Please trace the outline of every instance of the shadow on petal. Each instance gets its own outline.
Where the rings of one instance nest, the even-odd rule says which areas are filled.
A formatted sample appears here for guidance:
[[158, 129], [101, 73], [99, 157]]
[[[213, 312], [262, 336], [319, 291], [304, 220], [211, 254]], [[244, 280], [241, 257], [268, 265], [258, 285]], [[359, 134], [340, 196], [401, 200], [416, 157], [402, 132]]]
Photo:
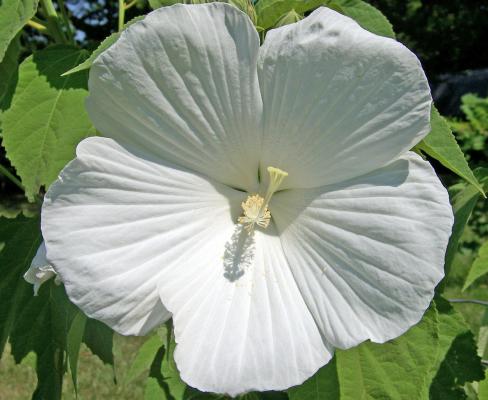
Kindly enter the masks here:
[[246, 271], [252, 264], [255, 252], [255, 242], [253, 233], [249, 234], [241, 224], [236, 224], [234, 232], [231, 238], [225, 245], [225, 250], [223, 258], [224, 272], [224, 277], [233, 283], [243, 276]]
[[[387, 189], [388, 188], [398, 188], [406, 182], [410, 173], [409, 164], [407, 160], [401, 158], [381, 168], [363, 175], [333, 184], [314, 188], [300, 189], [287, 189], [277, 192], [271, 200], [270, 205], [271, 214], [276, 221], [277, 216], [279, 220], [277, 234], [281, 235], [283, 231], [297, 219], [317, 200], [326, 194], [329, 202], [335, 201], [340, 205], [342, 201], [354, 199], [354, 197], [344, 198], [344, 190], [348, 190], [348, 195], [353, 196], [357, 193], [359, 197], [363, 196], [362, 191], [372, 187]], [[371, 197], [371, 204], [374, 204], [375, 199]]]

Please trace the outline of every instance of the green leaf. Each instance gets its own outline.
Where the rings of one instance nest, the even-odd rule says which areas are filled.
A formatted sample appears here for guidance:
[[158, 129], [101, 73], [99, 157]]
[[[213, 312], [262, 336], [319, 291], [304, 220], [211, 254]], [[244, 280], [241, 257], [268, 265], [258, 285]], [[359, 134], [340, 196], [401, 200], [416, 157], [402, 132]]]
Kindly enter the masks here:
[[324, 399], [331, 400], [340, 400], [340, 391], [338, 378], [336, 356], [332, 360], [317, 373], [309, 379], [304, 384], [292, 388], [287, 391], [290, 400], [320, 400]]
[[187, 386], [181, 379], [174, 358], [174, 351], [176, 347], [176, 343], [175, 342], [171, 324], [166, 324], [166, 339], [165, 350], [163, 354], [163, 360], [161, 366], [161, 375], [164, 379], [164, 383], [163, 387], [168, 398], [174, 397], [176, 400], [183, 399], [183, 396], [188, 397], [185, 393], [187, 390]]
[[302, 14], [317, 7], [326, 3], [324, 0], [260, 0], [256, 5], [257, 25], [264, 29], [268, 29], [274, 26], [282, 16], [294, 9], [297, 14]]
[[79, 311], [68, 299], [63, 287], [55, 284], [52, 279], [42, 285], [39, 291], [39, 296], [31, 296], [28, 302], [22, 306], [22, 310], [15, 322], [10, 338], [11, 350], [17, 364], [32, 351], [36, 352], [37, 360], [36, 364], [37, 380], [37, 386], [32, 399], [57, 400], [61, 398], [63, 378], [66, 371], [66, 360], [67, 336], [75, 316]]
[[444, 361], [442, 363], [431, 387], [430, 392], [430, 400], [459, 400], [464, 399], [464, 384], [468, 382], [473, 382], [483, 379], [483, 367], [476, 353], [476, 346], [473, 334], [470, 330], [454, 339]]
[[256, 6], [256, 11], [258, 19], [257, 24], [264, 29], [268, 29], [277, 25], [278, 20], [284, 15], [294, 9], [299, 14], [303, 14], [320, 6], [326, 6], [347, 16], [353, 19], [365, 29], [382, 36], [395, 38], [395, 34], [389, 21], [379, 10], [367, 3], [361, 0], [264, 0], [260, 0]]
[[38, 382], [33, 399], [58, 400], [61, 395], [63, 377], [65, 370], [65, 354], [68, 346], [72, 358], [77, 357], [77, 348], [79, 344], [80, 327], [76, 317], [80, 312], [68, 299], [62, 286], [55, 285], [53, 280], [44, 283], [39, 290], [39, 296], [33, 296], [33, 287], [22, 278], [28, 268], [41, 242], [41, 236], [39, 226], [39, 218], [27, 218], [20, 216], [14, 219], [0, 218], [0, 273], [2, 277], [0, 281], [0, 355], [8, 336], [10, 341], [12, 354], [16, 362], [20, 363], [31, 352], [35, 353]]
[[478, 340], [477, 344], [478, 348], [478, 354], [481, 358], [485, 360], [488, 359], [488, 308], [484, 313], [479, 331], [478, 332]]
[[82, 71], [86, 70], [90, 68], [94, 61], [101, 53], [107, 49], [116, 42], [119, 37], [121, 32], [115, 32], [110, 35], [104, 39], [96, 49], [92, 52], [88, 58], [74, 67], [62, 73], [61, 76], [66, 76]]
[[[454, 218], [454, 223], [451, 236], [449, 242], [446, 252], [445, 263], [445, 274], [447, 277], [458, 248], [459, 241], [471, 214], [481, 194], [478, 188], [473, 185], [468, 184], [461, 190], [452, 197], [451, 202], [453, 206]], [[488, 169], [484, 168], [480, 168], [475, 171], [475, 174], [483, 188], [488, 188]], [[440, 291], [445, 284], [441, 284]]]
[[426, 154], [435, 159], [447, 168], [474, 186], [484, 195], [483, 189], [471, 170], [449, 126], [443, 117], [439, 113], [435, 107], [432, 107], [431, 116], [431, 131], [416, 147]]
[[488, 128], [488, 98], [481, 98], [476, 95], [472, 94], [466, 94], [462, 96], [461, 101], [462, 103], [461, 108], [470, 124], [474, 127], [477, 131], [486, 135]]
[[472, 334], [460, 314], [453, 309], [448, 302], [439, 297], [426, 313], [419, 324], [400, 337], [384, 344], [378, 344], [367, 342], [348, 350], [337, 350], [335, 358], [315, 375], [300, 386], [288, 390], [290, 400], [323, 400], [389, 399], [402, 400], [451, 399], [450, 394], [458, 392], [464, 383], [482, 378], [482, 369]]
[[[12, 99], [18, 79], [18, 66], [20, 51], [21, 50], [19, 37], [18, 36], [11, 41], [3, 59], [0, 63], [0, 87], [0, 138], [2, 134], [2, 122], [3, 112], [11, 106]], [[3, 197], [0, 207], [0, 216], [4, 215], [1, 209], [5, 202]], [[15, 217], [18, 213], [12, 216]]]
[[427, 399], [429, 387], [432, 377], [432, 369], [437, 359], [438, 337], [438, 322], [436, 308], [432, 306], [419, 324], [410, 329], [407, 333], [392, 341], [382, 344], [367, 342], [357, 347], [347, 351], [337, 351], [337, 365], [341, 396], [341, 400], [365, 398], [378, 399]]
[[0, 61], [2, 61], [10, 43], [17, 34], [34, 15], [36, 12], [38, 4], [38, 0], [4, 0], [0, 2]]
[[260, 400], [260, 397], [258, 393], [252, 392], [251, 393], [247, 393], [239, 396], [238, 397], [239, 400]]
[[113, 330], [103, 323], [93, 319], [88, 319], [86, 324], [83, 341], [94, 355], [96, 355], [103, 363], [107, 364], [114, 365], [113, 344]]
[[20, 42], [17, 36], [10, 44], [0, 65], [0, 75], [3, 79], [0, 79], [0, 117], [2, 112], [9, 108], [11, 104], [11, 101], [18, 78], [18, 60], [20, 53]]
[[60, 77], [61, 73], [77, 64], [86, 57], [86, 51], [66, 46], [55, 46], [35, 53], [24, 61], [20, 66], [18, 83], [12, 101], [12, 105], [3, 115], [3, 141], [8, 157], [20, 177], [25, 188], [28, 199], [32, 201], [42, 185], [49, 185], [68, 161], [74, 158], [76, 145], [85, 137], [94, 134], [94, 130], [85, 110], [84, 101], [87, 95], [87, 73], [83, 72], [67, 77]]
[[435, 297], [435, 303], [438, 311], [439, 329], [439, 345], [437, 359], [438, 359], [437, 368], [445, 358], [451, 346], [454, 339], [468, 330], [463, 318], [459, 313], [454, 310], [450, 303], [440, 296]]
[[20, 216], [14, 219], [0, 218], [0, 297], [0, 356], [1, 356], [7, 339], [10, 334], [19, 315], [23, 311], [25, 304], [29, 302], [33, 296], [33, 287], [23, 279], [23, 275], [27, 270], [41, 242], [41, 238], [38, 218], [28, 218]]
[[248, 15], [255, 26], [256, 22], [256, 12], [254, 7], [253, 0], [149, 0], [150, 7], [153, 9], [169, 6], [176, 4], [203, 4], [217, 2], [221, 2], [230, 4], [236, 7]]
[[279, 27], [298, 22], [299, 21], [303, 19], [303, 16], [299, 14], [294, 10], [292, 10], [280, 17], [275, 26], [275, 27]]
[[[146, 381], [144, 391], [144, 400], [167, 400], [171, 399], [167, 386], [165, 385], [164, 378], [161, 371], [164, 358], [165, 349], [163, 345], [161, 345], [158, 350], [154, 357], [150, 367], [149, 377]], [[176, 400], [181, 400], [177, 398], [176, 398]]]
[[74, 387], [77, 394], [77, 370], [79, 353], [85, 329], [87, 318], [81, 311], [78, 311], [74, 317], [68, 332], [67, 339], [67, 354], [71, 373]]
[[230, 4], [236, 7], [240, 10], [247, 14], [250, 19], [255, 26], [257, 22], [257, 18], [256, 11], [254, 5], [254, 1], [252, 0], [219, 0]]
[[259, 394], [261, 399], [264, 400], [288, 400], [289, 398], [289, 396], [284, 392], [277, 392], [270, 391], [266, 392], [260, 392]]
[[478, 400], [488, 400], [488, 368], [485, 372], [485, 378], [479, 383], [479, 387]]
[[433, 366], [437, 363], [438, 335], [438, 321], [436, 307], [432, 306], [426, 313], [420, 323], [412, 328], [404, 335], [392, 341], [382, 344], [367, 342], [348, 350], [336, 350], [335, 365], [333, 361], [323, 368], [313, 377], [300, 386], [289, 390], [290, 400], [319, 400], [393, 399], [397, 400], [427, 399], [430, 383], [434, 375]]
[[191, 1], [188, 2], [184, 0], [149, 0], [149, 4], [152, 9], [156, 9], [161, 7], [170, 6], [176, 4], [182, 3], [187, 4], [192, 4]]
[[[167, 323], [160, 331], [159, 334], [165, 337], [164, 344], [161, 343], [161, 339], [156, 335], [151, 339], [151, 342], [144, 351], [144, 365], [147, 361], [151, 350], [153, 355], [149, 370], [149, 376], [145, 383], [144, 400], [207, 400], [220, 398], [220, 396], [200, 392], [197, 390], [187, 386], [181, 379], [174, 360], [174, 352], [176, 344], [173, 337], [171, 323]], [[138, 365], [137, 370], [142, 372], [142, 368]], [[159, 341], [159, 348], [156, 347]]]
[[39, 218], [27, 218], [20, 216], [14, 219], [0, 218], [0, 273], [2, 277], [0, 281], [0, 355], [9, 336], [12, 354], [16, 362], [20, 363], [29, 354], [35, 354], [38, 383], [33, 399], [55, 400], [60, 398], [67, 354], [74, 380], [76, 381], [76, 366], [85, 317], [68, 299], [62, 286], [55, 285], [53, 280], [44, 283], [39, 290], [39, 296], [33, 296], [33, 287], [22, 278], [28, 268], [41, 242], [41, 236], [39, 226]]
[[391, 24], [385, 16], [376, 8], [362, 0], [333, 0], [327, 3], [329, 7], [340, 11], [345, 15], [355, 20], [360, 26], [369, 31], [378, 35], [395, 39], [395, 34]]
[[140, 348], [134, 360], [126, 377], [126, 382], [130, 382], [139, 376], [144, 372], [149, 370], [154, 359], [155, 355], [159, 349], [162, 345], [162, 341], [158, 334], [154, 334], [148, 338]]
[[481, 359], [477, 353], [477, 349], [473, 334], [460, 314], [453, 309], [448, 302], [438, 297], [436, 300], [439, 314], [439, 328], [440, 342], [438, 358], [441, 363], [430, 388], [429, 397], [432, 400], [451, 400], [464, 399], [465, 397], [463, 386], [466, 382], [471, 382], [483, 379], [484, 375]]
[[474, 261], [471, 267], [462, 290], [466, 290], [473, 282], [482, 276], [488, 273], [488, 240], [480, 248], [477, 258]]
[[[92, 52], [88, 58], [81, 63], [77, 64], [74, 68], [67, 70], [60, 75], [62, 76], [66, 76], [82, 71], [89, 69], [97, 57], [111, 46], [117, 41], [121, 34], [121, 32], [115, 32], [110, 35], [104, 39], [96, 49]], [[134, 18], [128, 22], [124, 25], [124, 29], [136, 22], [143, 19], [145, 16], [139, 16]]]

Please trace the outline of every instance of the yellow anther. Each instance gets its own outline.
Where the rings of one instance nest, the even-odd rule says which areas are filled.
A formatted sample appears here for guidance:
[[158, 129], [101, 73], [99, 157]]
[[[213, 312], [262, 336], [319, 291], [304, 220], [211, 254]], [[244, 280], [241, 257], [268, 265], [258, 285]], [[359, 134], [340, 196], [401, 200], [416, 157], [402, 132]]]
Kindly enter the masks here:
[[268, 226], [270, 221], [271, 215], [268, 208], [264, 204], [264, 198], [256, 194], [247, 197], [246, 201], [241, 203], [244, 215], [238, 218], [238, 222], [244, 225], [245, 229], [246, 229], [250, 232], [252, 231], [254, 224], [256, 224], [264, 228]]
[[270, 222], [271, 216], [268, 206], [270, 200], [272, 196], [279, 188], [288, 173], [272, 166], [267, 168], [269, 175], [269, 184], [264, 198], [257, 194], [251, 195], [247, 197], [246, 201], [241, 203], [241, 206], [243, 210], [243, 216], [238, 218], [238, 222], [244, 225], [245, 229], [252, 234], [255, 224], [266, 229]]

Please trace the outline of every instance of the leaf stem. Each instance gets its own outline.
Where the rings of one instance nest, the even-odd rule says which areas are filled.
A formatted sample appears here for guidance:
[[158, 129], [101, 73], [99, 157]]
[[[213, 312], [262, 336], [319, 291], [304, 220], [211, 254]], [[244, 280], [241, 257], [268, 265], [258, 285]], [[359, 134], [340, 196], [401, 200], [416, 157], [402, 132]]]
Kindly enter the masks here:
[[26, 24], [35, 29], [36, 29], [41, 32], [45, 32], [47, 29], [48, 28], [44, 25], [35, 21], [31, 20], [29, 20]]
[[18, 187], [19, 187], [24, 193], [25, 189], [20, 180], [16, 177], [4, 166], [0, 164], [0, 173], [10, 180], [10, 181]]
[[136, 5], [138, 0], [132, 0], [132, 1], [124, 6], [125, 10], [127, 10], [134, 6], [135, 5]]
[[118, 30], [119, 32], [122, 31], [124, 25], [125, 15], [125, 4], [124, 0], [118, 0]]
[[486, 306], [488, 307], [488, 301], [484, 301], [475, 299], [447, 299], [452, 303], [468, 303]]
[[65, 44], [68, 43], [62, 28], [61, 21], [57, 13], [51, 0], [40, 0], [43, 9], [47, 19], [46, 24], [47, 22], [47, 27], [49, 32], [56, 42], [57, 43], [61, 43]]

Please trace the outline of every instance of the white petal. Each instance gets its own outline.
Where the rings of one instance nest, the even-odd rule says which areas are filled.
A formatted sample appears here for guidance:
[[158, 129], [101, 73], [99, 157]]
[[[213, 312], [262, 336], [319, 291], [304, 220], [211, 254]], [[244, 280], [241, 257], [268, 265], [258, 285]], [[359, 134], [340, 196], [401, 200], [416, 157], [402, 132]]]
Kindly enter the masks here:
[[88, 316], [101, 320], [122, 334], [144, 334], [170, 317], [160, 300], [157, 288], [159, 277], [169, 262], [182, 262], [199, 234], [220, 218], [231, 223], [228, 198], [236, 197], [234, 203], [238, 203], [243, 194], [220, 184], [210, 182], [196, 175], [136, 157], [112, 140], [104, 138], [91, 138], [83, 141], [77, 148], [77, 158], [63, 170], [59, 180], [52, 185], [45, 197], [42, 213], [42, 230], [46, 242], [48, 259], [62, 278], [69, 296]]
[[265, 233], [256, 230], [253, 240], [239, 227], [222, 231], [212, 242], [204, 243], [199, 251], [189, 252], [186, 261], [167, 270], [160, 284], [160, 292], [164, 303], [173, 314], [177, 344], [175, 358], [182, 377], [188, 384], [201, 390], [233, 395], [252, 390], [280, 390], [299, 384], [312, 375], [331, 358], [332, 348], [324, 342], [314, 321], [301, 296], [285, 259], [279, 238], [272, 224]]
[[40, 286], [45, 282], [53, 277], [57, 279], [56, 272], [47, 260], [46, 255], [46, 249], [45, 244], [46, 243], [42, 242], [38, 249], [34, 258], [33, 259], [29, 268], [24, 275], [24, 279], [29, 283], [33, 285], [34, 295], [37, 296]]
[[321, 8], [300, 22], [270, 31], [261, 49], [259, 63], [259, 74], [264, 106], [264, 146], [261, 166], [273, 165], [290, 173], [281, 188], [308, 188], [335, 183], [364, 174], [383, 166], [408, 150], [428, 133], [431, 102], [429, 87], [417, 57], [399, 42], [367, 32], [351, 19], [329, 9]]
[[453, 221], [453, 216], [447, 193], [429, 164], [413, 153], [408, 153], [404, 157], [379, 170], [343, 183], [315, 189], [291, 190], [275, 194], [270, 206], [282, 239], [283, 247], [293, 273], [308, 306], [326, 338], [336, 347], [349, 348], [367, 339], [381, 343], [396, 337], [418, 322], [432, 299], [435, 287], [443, 276], [444, 257]]
[[199, 5], [178, 5], [160, 8], [149, 14], [143, 21], [135, 23], [123, 32], [119, 40], [99, 57], [91, 68], [89, 81], [90, 95], [87, 101], [87, 108], [91, 119], [99, 131], [121, 143], [204, 174], [220, 182], [251, 190], [257, 185], [258, 167], [261, 132], [258, 128], [262, 112], [262, 104], [257, 75], [257, 59], [259, 48], [259, 39], [255, 29], [247, 16], [232, 6], [220, 3]]

